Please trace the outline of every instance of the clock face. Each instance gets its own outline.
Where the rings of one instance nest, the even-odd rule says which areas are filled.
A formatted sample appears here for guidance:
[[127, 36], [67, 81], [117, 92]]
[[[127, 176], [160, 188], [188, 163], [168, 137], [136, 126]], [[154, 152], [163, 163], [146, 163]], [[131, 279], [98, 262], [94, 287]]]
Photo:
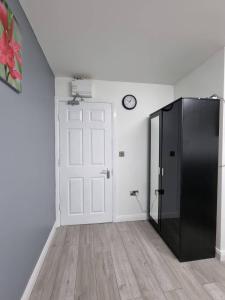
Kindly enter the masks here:
[[129, 110], [131, 110], [135, 108], [137, 104], [137, 102], [136, 98], [132, 95], [127, 95], [123, 98], [122, 103], [122, 104], [124, 107], [125, 108]]

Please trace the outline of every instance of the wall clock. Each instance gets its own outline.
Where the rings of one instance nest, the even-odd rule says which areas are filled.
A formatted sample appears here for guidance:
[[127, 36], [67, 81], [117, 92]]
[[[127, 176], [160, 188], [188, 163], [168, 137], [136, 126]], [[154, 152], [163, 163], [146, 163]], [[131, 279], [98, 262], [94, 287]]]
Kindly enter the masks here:
[[136, 98], [132, 95], [127, 95], [123, 97], [122, 102], [123, 107], [128, 110], [131, 110], [135, 108], [137, 104], [137, 102]]

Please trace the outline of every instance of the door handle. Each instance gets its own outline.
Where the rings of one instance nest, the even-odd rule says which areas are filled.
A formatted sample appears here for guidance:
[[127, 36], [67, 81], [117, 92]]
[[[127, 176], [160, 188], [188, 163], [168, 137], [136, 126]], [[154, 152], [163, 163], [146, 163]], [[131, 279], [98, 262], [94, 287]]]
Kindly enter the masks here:
[[105, 170], [103, 170], [99, 173], [102, 174], [106, 175], [107, 179], [111, 178], [110, 177], [110, 170], [108, 168]]

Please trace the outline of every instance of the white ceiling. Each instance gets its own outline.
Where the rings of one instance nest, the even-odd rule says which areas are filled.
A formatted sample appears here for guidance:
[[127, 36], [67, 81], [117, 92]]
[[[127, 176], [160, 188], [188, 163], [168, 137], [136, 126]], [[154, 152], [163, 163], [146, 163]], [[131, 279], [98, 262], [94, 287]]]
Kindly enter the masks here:
[[204, 61], [211, 55], [225, 45], [225, 0], [219, 0], [49, 0], [43, 1], [39, 0], [20, 0], [43, 50], [56, 76], [69, 76], [79, 73], [90, 76], [95, 79], [140, 82], [173, 84]]

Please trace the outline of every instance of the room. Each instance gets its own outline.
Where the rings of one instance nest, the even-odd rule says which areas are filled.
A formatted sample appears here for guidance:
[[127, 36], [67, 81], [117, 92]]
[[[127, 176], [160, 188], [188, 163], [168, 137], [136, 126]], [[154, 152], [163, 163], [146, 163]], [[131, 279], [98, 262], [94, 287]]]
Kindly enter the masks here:
[[174, 300], [225, 299], [225, 152], [224, 148], [225, 132], [225, 2], [220, 0], [211, 1], [113, 0], [70, 0], [64, 1], [0, 0], [0, 135], [1, 139], [0, 174], [0, 300], [159, 300]]

